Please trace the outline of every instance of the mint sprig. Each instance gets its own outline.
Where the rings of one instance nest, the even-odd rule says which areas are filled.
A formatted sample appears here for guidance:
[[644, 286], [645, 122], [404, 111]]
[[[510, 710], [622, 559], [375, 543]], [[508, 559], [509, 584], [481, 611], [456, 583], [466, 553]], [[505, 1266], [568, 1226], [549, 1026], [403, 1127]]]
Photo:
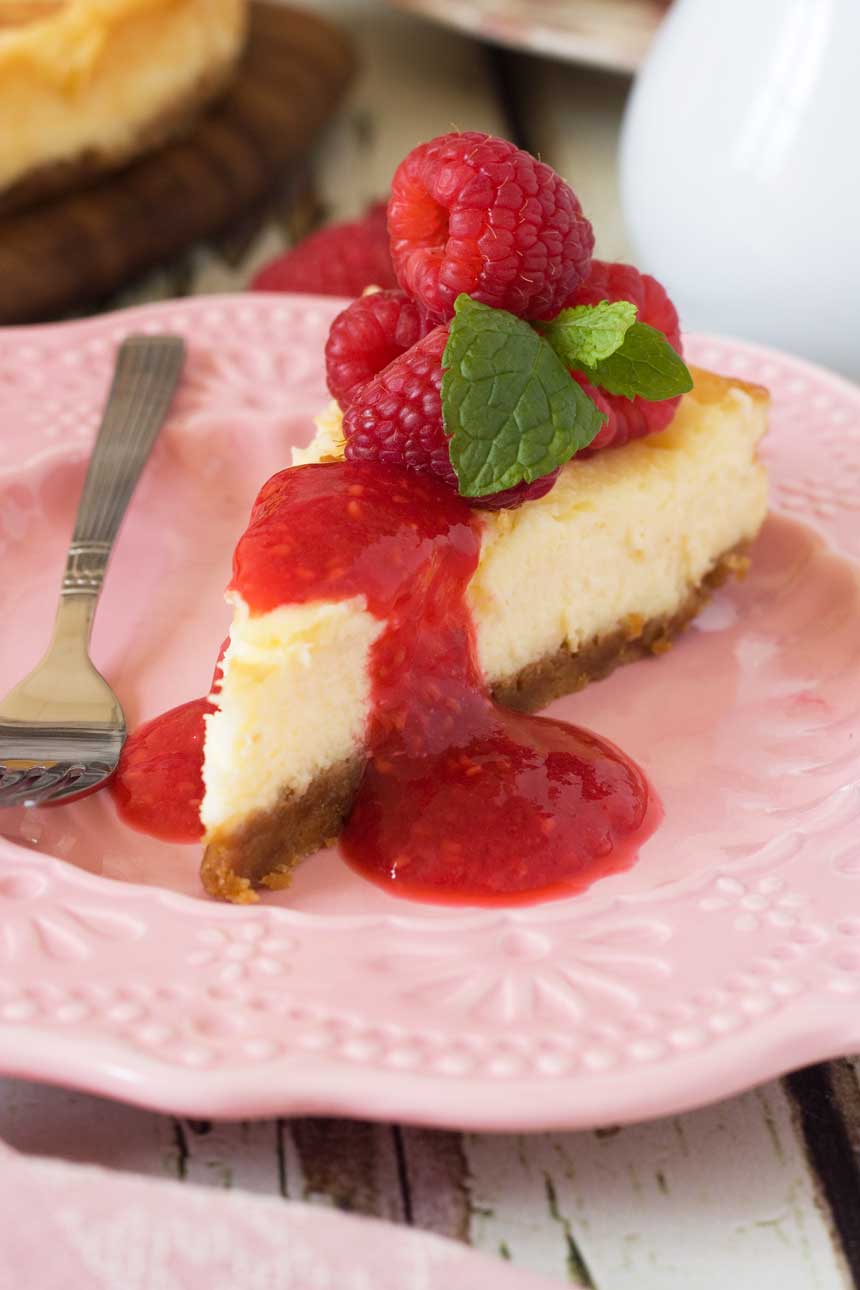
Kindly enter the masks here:
[[550, 473], [592, 442], [606, 418], [570, 373], [571, 368], [611, 394], [660, 401], [688, 392], [693, 384], [688, 368], [660, 331], [636, 320], [636, 306], [628, 300], [564, 309], [553, 320], [532, 324], [461, 294], [457, 299], [443, 358], [442, 409], [450, 456], [463, 497], [485, 497]]
[[650, 401], [660, 401], [686, 393], [693, 388], [692, 377], [683, 360], [669, 344], [663, 333], [647, 324], [636, 321], [627, 331], [620, 346], [612, 353], [593, 364], [583, 362], [571, 364], [586, 375], [591, 382], [612, 394], [621, 395], [629, 399], [639, 396]]
[[548, 474], [592, 441], [605, 418], [573, 379], [554, 349], [526, 322], [503, 310], [493, 309], [462, 294], [457, 298], [443, 359], [442, 404], [445, 429], [450, 438], [449, 452], [463, 497], [484, 497]]
[[568, 368], [586, 365], [590, 367], [609, 357], [621, 347], [627, 333], [636, 320], [637, 308], [632, 302], [626, 300], [611, 302], [605, 300], [595, 305], [582, 305], [564, 309], [551, 321], [535, 324]]

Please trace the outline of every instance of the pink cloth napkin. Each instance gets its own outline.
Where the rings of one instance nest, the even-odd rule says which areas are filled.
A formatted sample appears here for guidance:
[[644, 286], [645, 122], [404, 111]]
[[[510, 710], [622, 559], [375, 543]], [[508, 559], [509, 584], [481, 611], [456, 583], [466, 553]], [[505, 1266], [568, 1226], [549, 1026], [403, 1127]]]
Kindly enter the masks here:
[[548, 1290], [549, 1283], [447, 1240], [389, 1224], [304, 1205], [157, 1180], [115, 1174], [99, 1168], [25, 1158], [0, 1143], [0, 1290]]

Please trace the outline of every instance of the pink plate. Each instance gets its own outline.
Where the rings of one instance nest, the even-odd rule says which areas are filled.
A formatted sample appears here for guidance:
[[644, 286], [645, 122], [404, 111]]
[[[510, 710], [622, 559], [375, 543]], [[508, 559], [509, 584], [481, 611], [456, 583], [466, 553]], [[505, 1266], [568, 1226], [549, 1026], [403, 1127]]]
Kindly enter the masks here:
[[[795, 359], [736, 342], [699, 337], [688, 340], [695, 361], [770, 385], [775, 404], [767, 449], [775, 504], [746, 581], [721, 592], [668, 658], [637, 663], [553, 709], [619, 743], [645, 767], [666, 805], [666, 819], [632, 868], [567, 901], [509, 911], [439, 908], [400, 901], [362, 881], [330, 851], [304, 864], [291, 891], [244, 910], [211, 903], [197, 886], [197, 848], [164, 846], [123, 828], [105, 794], [61, 809], [4, 814], [0, 859], [0, 1069], [201, 1117], [324, 1112], [490, 1129], [578, 1127], [672, 1112], [728, 1094], [800, 1063], [860, 1048], [860, 582], [851, 559], [860, 553], [860, 390]], [[337, 301], [257, 295], [160, 304], [86, 322], [0, 332], [0, 549], [3, 559], [0, 677], [10, 684], [35, 660], [46, 638], [77, 493], [117, 341], [133, 330], [182, 332], [191, 344], [187, 380], [121, 533], [96, 625], [94, 657], [120, 693], [131, 723], [203, 690], [228, 619], [221, 597], [233, 545], [258, 486], [311, 432], [311, 415], [324, 400], [321, 347]]]

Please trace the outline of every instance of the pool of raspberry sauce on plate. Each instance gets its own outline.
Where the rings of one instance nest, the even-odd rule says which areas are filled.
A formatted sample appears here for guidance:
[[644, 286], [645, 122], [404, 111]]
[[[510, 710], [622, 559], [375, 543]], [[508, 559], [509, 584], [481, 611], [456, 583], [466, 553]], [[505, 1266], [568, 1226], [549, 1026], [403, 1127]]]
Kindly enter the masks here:
[[[340, 840], [341, 853], [356, 871], [394, 894], [434, 902], [522, 903], [580, 892], [600, 877], [628, 868], [660, 820], [660, 806], [642, 771], [612, 743], [567, 723], [508, 710], [492, 700], [481, 677], [466, 589], [479, 561], [481, 522], [463, 500], [442, 483], [391, 467], [332, 462], [286, 470], [270, 479], [257, 498], [248, 528], [236, 548], [232, 586], [258, 615], [284, 604], [365, 596], [369, 610], [387, 624], [372, 647], [370, 663], [372, 706], [367, 735], [369, 759], [359, 793]], [[199, 803], [202, 796], [203, 716], [213, 705], [196, 699], [142, 726], [128, 741], [114, 789], [121, 814], [131, 826], [172, 841], [200, 840]]]

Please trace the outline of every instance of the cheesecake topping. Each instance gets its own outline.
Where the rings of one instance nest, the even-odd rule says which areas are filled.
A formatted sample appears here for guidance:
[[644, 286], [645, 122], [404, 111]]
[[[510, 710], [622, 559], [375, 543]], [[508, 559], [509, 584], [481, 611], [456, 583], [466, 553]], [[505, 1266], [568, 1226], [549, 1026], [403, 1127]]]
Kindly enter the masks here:
[[552, 316], [587, 274], [595, 236], [573, 190], [550, 166], [506, 140], [471, 131], [448, 133], [417, 146], [403, 159], [393, 176], [387, 213], [392, 257], [399, 284], [439, 323], [451, 318], [456, 298], [462, 293], [526, 319]]
[[[579, 452], [615, 445], [665, 426], [693, 382], [681, 356], [677, 314], [660, 284], [629, 266], [592, 261], [593, 232], [573, 191], [552, 169], [507, 141], [468, 131], [446, 135], [415, 147], [396, 170], [387, 209], [391, 251], [400, 289], [375, 305], [359, 299], [334, 320], [326, 353], [328, 386], [344, 412], [345, 453], [347, 460], [401, 464], [414, 471], [435, 474], [478, 508], [515, 508], [551, 490], [561, 466]], [[398, 326], [412, 305], [412, 343]]]
[[[280, 472], [263, 487], [235, 554], [232, 587], [258, 615], [282, 605], [365, 596], [369, 610], [386, 623], [369, 656], [372, 704], [366, 736], [368, 762], [358, 796], [341, 838], [341, 849], [350, 865], [375, 883], [412, 898], [487, 903], [531, 900], [580, 890], [598, 877], [628, 866], [656, 822], [657, 809], [644, 774], [619, 750], [596, 735], [555, 720], [514, 713], [493, 702], [480, 675], [466, 590], [480, 555], [481, 523], [463, 500], [437, 480], [397, 468], [343, 462], [305, 466]], [[150, 722], [128, 741], [115, 788], [125, 818], [140, 829], [176, 839], [185, 821], [189, 841], [201, 836], [197, 807], [201, 789], [203, 700]]]

